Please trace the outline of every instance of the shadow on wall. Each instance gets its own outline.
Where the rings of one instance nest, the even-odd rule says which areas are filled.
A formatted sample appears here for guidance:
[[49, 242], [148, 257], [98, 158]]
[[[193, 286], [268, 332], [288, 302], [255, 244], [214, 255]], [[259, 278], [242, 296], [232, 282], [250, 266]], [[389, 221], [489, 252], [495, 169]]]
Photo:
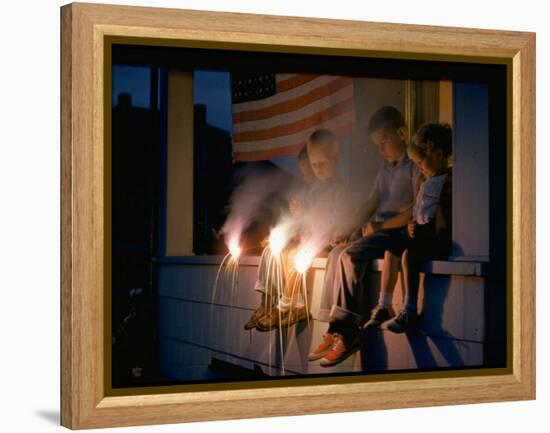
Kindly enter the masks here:
[[[418, 333], [411, 333], [407, 334], [407, 338], [411, 347], [416, 363], [421, 368], [425, 367], [428, 368], [437, 366], [437, 362], [428, 344], [428, 339], [432, 342], [450, 366], [457, 367], [465, 366], [456, 345], [456, 341], [453, 336], [442, 327], [442, 319], [444, 311], [444, 307], [448, 294], [451, 280], [447, 279], [445, 283], [440, 283], [435, 287], [430, 288], [426, 294], [426, 285], [424, 285], [424, 296], [421, 319], [423, 324], [424, 317], [430, 316], [430, 333], [439, 337], [434, 338], [421, 331]], [[430, 302], [425, 301], [429, 298]]]
[[[451, 278], [434, 280], [421, 288], [421, 327], [419, 331], [402, 334], [394, 334], [387, 330], [379, 329], [368, 329], [363, 336], [363, 344], [358, 354], [361, 372], [384, 372], [392, 370], [407, 370], [412, 368], [425, 369], [432, 369], [447, 366], [459, 368], [466, 365], [463, 359], [460, 348], [461, 340], [443, 327], [443, 318], [445, 314], [445, 304], [450, 309], [448, 297], [451, 283]], [[275, 346], [275, 365], [282, 367], [282, 353], [286, 361], [285, 369], [289, 372], [311, 372], [312, 364], [308, 362], [307, 357], [315, 338], [319, 338], [314, 326], [308, 326], [307, 321], [302, 321], [292, 328], [283, 330], [282, 341], [285, 352], [281, 352], [279, 342]], [[359, 371], [352, 367], [353, 361], [349, 371]], [[370, 305], [374, 305], [375, 300], [371, 299]]]
[[385, 342], [383, 330], [370, 328], [365, 334], [363, 340], [363, 344], [360, 351], [361, 357], [361, 365], [363, 371], [386, 371], [388, 367], [388, 349]]
[[[394, 338], [398, 338], [397, 344], [408, 344], [416, 368], [436, 368], [441, 366], [441, 361], [437, 361], [437, 355], [432, 350], [437, 350], [449, 366], [456, 367], [461, 367], [465, 365], [457, 346], [460, 342], [446, 330], [442, 326], [445, 303], [447, 299], [451, 280], [449, 279], [444, 283], [439, 283], [428, 289], [428, 293], [424, 290], [423, 303], [421, 311], [421, 327], [419, 331], [406, 333], [401, 336], [393, 335], [390, 331], [379, 329], [370, 329], [365, 333], [362, 347], [360, 352], [362, 370], [366, 372], [380, 372], [395, 368], [393, 364], [397, 361], [401, 364], [405, 360], [397, 360], [395, 354], [391, 363], [388, 357], [388, 351], [396, 349], [388, 347], [388, 343], [393, 344]], [[404, 358], [407, 356], [407, 350], [403, 348], [397, 352]], [[429, 320], [429, 327], [428, 325], [424, 320]]]
[[[292, 359], [293, 365], [286, 365], [285, 368], [299, 372], [307, 372], [310, 364], [308, 360], [308, 356], [313, 340], [314, 331], [312, 319], [308, 325], [308, 321], [302, 320], [292, 327], [283, 331], [283, 340], [284, 354], [287, 359], [289, 354], [293, 354]], [[280, 366], [281, 364], [281, 357], [277, 356], [277, 360]], [[279, 355], [280, 355], [280, 345], [277, 345]]]

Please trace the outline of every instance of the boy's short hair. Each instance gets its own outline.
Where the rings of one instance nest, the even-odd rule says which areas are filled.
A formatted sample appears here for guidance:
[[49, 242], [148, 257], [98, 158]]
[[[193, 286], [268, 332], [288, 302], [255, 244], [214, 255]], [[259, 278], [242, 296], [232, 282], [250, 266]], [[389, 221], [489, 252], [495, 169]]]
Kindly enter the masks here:
[[444, 156], [450, 156], [452, 153], [452, 129], [450, 125], [446, 123], [426, 123], [421, 126], [414, 135], [413, 140], [414, 146], [420, 150], [425, 152], [428, 151], [441, 150]]
[[308, 158], [307, 145], [305, 145], [300, 151], [297, 156], [298, 160], [298, 161], [302, 161]]
[[368, 124], [367, 131], [370, 134], [376, 131], [383, 129], [387, 129], [395, 131], [402, 127], [405, 127], [405, 122], [403, 116], [400, 111], [396, 108], [392, 106], [383, 106], [376, 111], [371, 117]]
[[323, 128], [314, 131], [308, 138], [306, 148], [308, 153], [310, 153], [312, 149], [316, 150], [320, 150], [325, 152], [332, 157], [336, 157], [339, 152], [339, 144], [337, 139], [333, 132], [327, 129]]

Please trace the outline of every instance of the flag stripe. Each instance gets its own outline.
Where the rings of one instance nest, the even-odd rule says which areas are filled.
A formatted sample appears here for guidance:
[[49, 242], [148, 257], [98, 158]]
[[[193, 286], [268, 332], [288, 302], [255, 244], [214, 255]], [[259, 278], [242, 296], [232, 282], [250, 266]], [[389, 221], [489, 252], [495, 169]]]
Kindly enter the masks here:
[[348, 111], [352, 111], [354, 107], [353, 96], [331, 106], [326, 109], [313, 114], [307, 117], [288, 124], [275, 126], [271, 128], [254, 131], [247, 131], [234, 134], [233, 139], [234, 143], [250, 141], [257, 141], [292, 134], [315, 126]]
[[232, 107], [233, 133], [233, 160], [248, 161], [264, 160], [297, 153], [305, 146], [307, 138], [316, 129], [327, 128], [333, 131], [339, 139], [351, 134], [354, 126], [355, 112], [353, 78], [345, 76], [298, 74], [275, 74], [277, 94], [259, 99], [235, 103]]
[[[250, 151], [236, 151], [233, 155], [234, 159], [240, 161], [248, 161], [269, 160], [278, 157], [282, 157], [290, 155], [297, 155], [306, 144], [305, 139], [295, 144], [260, 150]], [[334, 130], [335, 136], [339, 139], [352, 135], [353, 130], [353, 126], [349, 123], [339, 128]]]
[[304, 119], [314, 114], [314, 113], [323, 111], [340, 102], [353, 97], [353, 90], [352, 86], [346, 86], [336, 92], [296, 110], [288, 112], [283, 112], [266, 119], [259, 120], [234, 124], [233, 129], [233, 134], [238, 134], [246, 131], [250, 131], [268, 129], [278, 125], [290, 124], [298, 119]]
[[285, 147], [292, 143], [305, 142], [311, 133], [318, 128], [327, 128], [333, 131], [335, 131], [347, 125], [353, 125], [350, 121], [350, 113], [346, 112], [338, 116], [324, 122], [313, 125], [309, 128], [305, 129], [293, 134], [284, 136], [278, 136], [268, 139], [260, 141], [254, 141], [234, 143], [234, 151], [237, 152], [248, 151], [252, 152], [269, 149], [277, 147]]
[[[277, 93], [276, 94], [262, 99], [237, 103], [233, 104], [232, 111], [236, 113], [247, 111], [254, 109], [261, 109], [272, 106], [272, 105], [292, 99], [304, 94], [317, 87], [325, 85], [338, 78], [337, 76], [318, 76], [312, 80], [298, 87], [292, 89], [285, 92]], [[276, 76], [277, 83], [280, 78], [278, 73]]]
[[233, 124], [236, 125], [241, 123], [266, 119], [270, 118], [274, 116], [286, 113], [291, 113], [329, 96], [346, 87], [352, 89], [352, 79], [347, 77], [341, 77], [333, 80], [325, 85], [322, 85], [313, 89], [308, 92], [289, 100], [283, 101], [261, 109], [253, 109], [233, 114]]
[[280, 93], [288, 91], [303, 85], [309, 82], [314, 80], [319, 77], [318, 75], [306, 74], [298, 74], [287, 78], [283, 78], [281, 81], [277, 80], [276, 89], [277, 87], [277, 93]]

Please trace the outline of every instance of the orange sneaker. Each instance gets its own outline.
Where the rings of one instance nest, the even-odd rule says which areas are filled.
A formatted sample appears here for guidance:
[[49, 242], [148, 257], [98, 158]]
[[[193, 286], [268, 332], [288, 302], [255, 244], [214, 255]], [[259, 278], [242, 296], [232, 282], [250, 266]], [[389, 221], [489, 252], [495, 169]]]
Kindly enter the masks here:
[[323, 333], [323, 341], [319, 344], [315, 350], [308, 354], [308, 361], [314, 361], [322, 358], [332, 350], [334, 342], [334, 338], [332, 333]]
[[333, 335], [334, 343], [331, 351], [326, 354], [320, 361], [320, 365], [324, 367], [333, 366], [343, 361], [360, 348], [361, 340], [361, 336], [360, 332], [356, 332], [351, 336], [345, 339], [343, 335], [337, 333]]

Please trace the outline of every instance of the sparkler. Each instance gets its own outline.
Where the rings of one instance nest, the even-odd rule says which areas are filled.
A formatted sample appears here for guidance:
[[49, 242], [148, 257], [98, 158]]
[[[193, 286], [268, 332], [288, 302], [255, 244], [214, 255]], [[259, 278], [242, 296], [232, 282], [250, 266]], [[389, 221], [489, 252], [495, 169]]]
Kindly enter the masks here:
[[[267, 304], [268, 300], [273, 298], [279, 300], [285, 293], [285, 286], [290, 285], [292, 289], [290, 294], [293, 306], [295, 296], [302, 296], [306, 309], [309, 324], [309, 314], [307, 302], [307, 293], [306, 274], [312, 263], [315, 255], [314, 249], [309, 246], [300, 246], [295, 254], [285, 250], [292, 237], [292, 225], [283, 223], [278, 225], [271, 230], [268, 240], [268, 245], [263, 249], [260, 261], [260, 279], [266, 279], [262, 282], [265, 286], [266, 292], [272, 296], [266, 296], [265, 310], [271, 316], [274, 307], [273, 303]], [[238, 278], [239, 260], [243, 252], [240, 243], [239, 235], [231, 232], [226, 239], [228, 252], [223, 258], [218, 269], [214, 284], [211, 306], [213, 307], [217, 288], [222, 281], [230, 282], [231, 297], [237, 288]], [[285, 375], [283, 332], [283, 313], [278, 308], [279, 320], [279, 342], [281, 357], [281, 366], [282, 374]], [[272, 345], [270, 339], [269, 348], [269, 363], [271, 364]], [[287, 314], [292, 314], [292, 310]]]
[[228, 246], [230, 256], [231, 254], [230, 260], [234, 261], [238, 261], [239, 258], [242, 251], [237, 238], [236, 237], [232, 237], [229, 241]]
[[299, 250], [295, 256], [294, 261], [294, 266], [296, 271], [300, 274], [304, 274], [308, 270], [311, 265], [314, 258], [314, 254], [310, 248], [304, 247]]
[[306, 310], [306, 315], [308, 322], [308, 328], [309, 326], [309, 316], [307, 291], [307, 284], [306, 273], [311, 266], [316, 253], [314, 251], [311, 247], [305, 246], [301, 246], [294, 257], [293, 263], [294, 267], [294, 281], [292, 295], [294, 297], [296, 293], [301, 294]]
[[227, 245], [229, 251], [223, 258], [218, 269], [213, 288], [211, 306], [213, 306], [220, 277], [220, 273], [225, 280], [229, 280], [231, 283], [231, 294], [234, 294], [238, 281], [238, 274], [239, 260], [242, 250], [239, 244], [239, 236], [233, 233], [229, 238]]
[[271, 232], [269, 238], [269, 245], [272, 252], [275, 256], [279, 256], [282, 251], [286, 245], [288, 241], [287, 236], [285, 232], [286, 231], [282, 225], [274, 228]]
[[[285, 285], [287, 280], [287, 270], [285, 256], [282, 254], [290, 239], [290, 231], [287, 225], [282, 224], [270, 230], [269, 243], [264, 249], [262, 253], [261, 262], [266, 264], [266, 288], [272, 295], [276, 293], [276, 299], [280, 299], [284, 292]], [[279, 319], [279, 341], [281, 353], [283, 353], [282, 316], [280, 309], [278, 309]], [[269, 312], [271, 317], [273, 305], [264, 305], [265, 310]], [[285, 373], [284, 358], [281, 356], [281, 365], [283, 376]], [[271, 359], [271, 343], [269, 346], [269, 359]], [[266, 302], [270, 298], [266, 296]]]
[[[286, 253], [282, 253], [291, 238], [291, 230], [287, 227], [281, 225], [275, 227], [271, 232], [269, 238], [269, 247], [265, 248], [262, 254], [262, 260], [266, 260], [267, 266], [267, 276], [266, 280], [269, 285], [269, 289], [276, 293], [278, 299], [285, 294], [285, 288], [290, 289], [290, 302], [291, 306], [288, 314], [292, 316], [294, 301], [297, 296], [301, 296], [305, 306], [308, 326], [310, 326], [308, 303], [306, 274], [312, 263], [315, 256], [315, 250], [311, 245], [305, 246], [301, 246], [294, 254], [291, 250]], [[280, 309], [278, 309], [279, 319], [279, 338], [280, 352], [284, 354], [282, 314]], [[281, 367], [283, 375], [285, 374], [284, 355], [281, 359]], [[271, 311], [272, 305], [265, 306], [271, 316]], [[269, 359], [271, 359], [271, 343], [269, 349]]]

